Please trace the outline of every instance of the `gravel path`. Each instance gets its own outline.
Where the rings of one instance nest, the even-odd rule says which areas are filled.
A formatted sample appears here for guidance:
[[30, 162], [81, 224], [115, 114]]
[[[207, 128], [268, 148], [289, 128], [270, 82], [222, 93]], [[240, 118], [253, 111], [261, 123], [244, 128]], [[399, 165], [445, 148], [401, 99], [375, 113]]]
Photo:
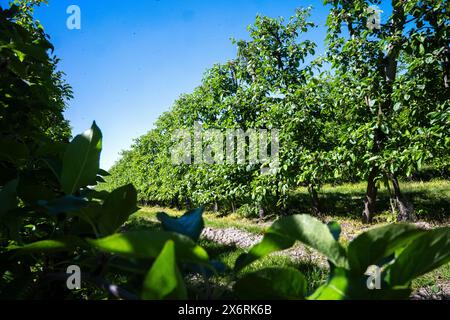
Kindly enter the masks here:
[[[239, 248], [248, 249], [261, 241], [263, 237], [262, 235], [254, 234], [234, 228], [230, 228], [220, 229], [207, 227], [203, 231], [202, 236], [204, 239], [225, 245], [231, 246], [235, 246]], [[325, 258], [306, 248], [300, 244], [296, 244], [295, 246], [287, 250], [273, 253], [275, 255], [282, 255], [287, 256], [294, 260], [308, 260], [317, 264], [323, 267], [327, 267], [328, 265]]]
[[205, 227], [203, 231], [201, 236], [206, 239], [211, 241], [225, 245], [234, 246], [245, 249], [249, 248], [261, 241], [263, 237], [262, 235], [254, 234], [241, 230], [234, 228], [227, 228], [221, 229], [215, 228]]
[[450, 281], [444, 281], [440, 282], [438, 281], [435, 286], [432, 286], [421, 288], [412, 294], [411, 299], [414, 300], [450, 300]]

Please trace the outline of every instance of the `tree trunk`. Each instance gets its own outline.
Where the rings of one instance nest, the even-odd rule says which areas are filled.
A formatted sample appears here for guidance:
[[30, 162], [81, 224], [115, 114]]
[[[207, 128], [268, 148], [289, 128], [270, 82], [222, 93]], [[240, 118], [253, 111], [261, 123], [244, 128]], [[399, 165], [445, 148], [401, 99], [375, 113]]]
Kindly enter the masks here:
[[396, 211], [396, 205], [395, 198], [394, 194], [393, 194], [390, 186], [389, 177], [386, 177], [385, 180], [386, 187], [388, 191], [389, 196], [389, 200], [392, 213], [392, 215], [395, 215]]
[[189, 210], [192, 208], [192, 203], [190, 199], [191, 198], [186, 197], [185, 200], [185, 205], [188, 211]]
[[323, 215], [320, 207], [320, 203], [317, 192], [313, 185], [309, 185], [308, 187], [308, 191], [311, 199], [312, 209], [313, 215], [319, 217]]
[[219, 207], [217, 202], [215, 202], [214, 205], [214, 211], [216, 214], [219, 210]]
[[[390, 116], [393, 109], [393, 102], [392, 97], [394, 85], [397, 76], [398, 64], [398, 58], [402, 47], [403, 39], [402, 34], [404, 29], [406, 18], [402, 1], [396, 0], [392, 0], [393, 11], [390, 28], [390, 35], [392, 38], [391, 42], [387, 45], [387, 53], [381, 66], [381, 70], [384, 74], [384, 78], [386, 82], [380, 93], [385, 95], [384, 101], [379, 105], [378, 116], [378, 125], [374, 135], [374, 146], [372, 152], [375, 156], [383, 151], [385, 143], [387, 139], [386, 134], [381, 130], [384, 119]], [[364, 203], [363, 221], [366, 223], [371, 223], [376, 209], [376, 200], [377, 194], [376, 179], [378, 172], [378, 168], [374, 166], [369, 174], [366, 196]]]
[[259, 217], [262, 221], [263, 220], [265, 216], [265, 212], [263, 207], [261, 205], [259, 208]]
[[397, 219], [400, 222], [411, 222], [416, 221], [416, 217], [413, 205], [404, 196], [401, 191], [399, 183], [397, 177], [393, 176], [392, 181], [394, 189], [394, 194], [396, 207], [398, 212]]
[[450, 51], [448, 47], [447, 46], [444, 50], [443, 68], [444, 74], [444, 86], [447, 91], [450, 91]]
[[365, 223], [371, 223], [375, 214], [376, 208], [376, 201], [378, 190], [376, 186], [376, 182], [375, 179], [377, 175], [377, 170], [376, 168], [372, 168], [368, 178], [366, 194], [364, 202], [363, 221]]

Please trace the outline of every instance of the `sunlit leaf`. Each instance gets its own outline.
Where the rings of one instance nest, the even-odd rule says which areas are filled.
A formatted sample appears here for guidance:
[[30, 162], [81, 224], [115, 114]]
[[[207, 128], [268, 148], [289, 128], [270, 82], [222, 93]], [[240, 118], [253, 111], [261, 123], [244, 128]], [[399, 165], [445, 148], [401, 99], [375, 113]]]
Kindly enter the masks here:
[[174, 241], [170, 240], [166, 242], [164, 247], [152, 266], [152, 267], [145, 278], [143, 286], [142, 298], [146, 300], [160, 300], [164, 299], [175, 300], [187, 299], [187, 291], [182, 277], [177, 265], [175, 252], [176, 248]]
[[208, 264], [209, 261], [207, 252], [199, 246], [195, 244], [192, 240], [185, 236], [164, 231], [146, 230], [142, 230], [125, 233], [112, 235], [108, 237], [95, 240], [87, 240], [92, 246], [102, 251], [117, 254], [126, 257], [148, 259], [153, 259], [157, 257], [168, 240], [173, 240], [177, 248], [176, 254], [179, 261], [183, 261], [204, 264]]
[[94, 122], [91, 128], [82, 134], [77, 136], [68, 146], [64, 156], [61, 177], [62, 188], [66, 194], [74, 194], [79, 188], [96, 184], [96, 179], [99, 168], [100, 155], [102, 148], [102, 135], [100, 130]]

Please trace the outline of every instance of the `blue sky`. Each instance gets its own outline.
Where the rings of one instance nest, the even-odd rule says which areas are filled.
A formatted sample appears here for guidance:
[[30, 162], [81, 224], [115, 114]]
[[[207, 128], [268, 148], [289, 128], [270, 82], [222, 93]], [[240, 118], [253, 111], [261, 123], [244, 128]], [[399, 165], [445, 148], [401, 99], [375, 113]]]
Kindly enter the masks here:
[[[67, 75], [67, 80], [73, 88], [75, 97], [69, 104], [66, 117], [71, 123], [74, 135], [83, 131], [95, 120], [102, 130], [104, 137], [101, 167], [108, 169], [118, 160], [120, 151], [129, 148], [133, 140], [150, 130], [158, 116], [168, 110], [180, 94], [190, 92], [199, 85], [204, 71], [215, 63], [224, 62], [235, 57], [236, 51], [229, 38], [248, 39], [247, 26], [252, 24], [257, 13], [275, 17], [293, 15], [296, 7], [313, 5], [314, 9], [312, 20], [322, 26], [308, 37], [318, 42], [321, 52], [326, 31], [324, 27], [328, 11], [322, 4], [322, 0], [219, 0], [212, 1], [200, 0], [140, 0], [134, 1], [112, 0], [49, 0], [49, 5], [37, 10], [36, 15], [45, 28], [56, 48], [55, 54], [62, 60], [60, 67]], [[66, 21], [69, 16], [66, 12], [67, 7], [74, 4], [81, 8], [81, 30], [70, 30], [66, 28]], [[0, 0], [2, 6], [9, 1]]]

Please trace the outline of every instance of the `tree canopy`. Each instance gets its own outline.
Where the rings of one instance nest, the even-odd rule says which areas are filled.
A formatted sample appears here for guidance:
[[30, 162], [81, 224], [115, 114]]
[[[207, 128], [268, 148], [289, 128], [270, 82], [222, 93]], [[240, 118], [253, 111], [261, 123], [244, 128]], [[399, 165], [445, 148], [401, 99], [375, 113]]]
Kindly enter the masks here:
[[[449, 100], [448, 28], [449, 8], [445, 1], [393, 1], [389, 21], [374, 28], [370, 23], [372, 6], [380, 1], [325, 1], [331, 8], [327, 24], [328, 29], [326, 55], [317, 57], [315, 41], [305, 39], [315, 26], [309, 19], [310, 9], [300, 9], [288, 20], [257, 16], [255, 24], [249, 27], [250, 40], [232, 40], [238, 49], [236, 58], [207, 70], [200, 86], [191, 93], [181, 96], [170, 110], [160, 117], [153, 131], [135, 141], [134, 145], [112, 169], [112, 176], [107, 180], [110, 187], [132, 182], [137, 187], [140, 201], [179, 206], [202, 205], [236, 211], [240, 207], [249, 208], [253, 213], [263, 215], [266, 211], [286, 212], [290, 192], [299, 186], [308, 186], [313, 214], [321, 215], [318, 192], [324, 183], [367, 180], [367, 192], [362, 218], [370, 223], [376, 211], [377, 190], [380, 183], [386, 184], [392, 192], [399, 220], [414, 220], [414, 205], [401, 193], [399, 180], [410, 176], [425, 165], [442, 166], [448, 158]], [[248, 163], [244, 165], [174, 165], [170, 160], [174, 132], [181, 128], [193, 128], [197, 123], [203, 130], [214, 129], [224, 132], [230, 129], [278, 129], [280, 142], [279, 163], [269, 175], [261, 173], [261, 166]], [[208, 146], [204, 139], [202, 147]]]

